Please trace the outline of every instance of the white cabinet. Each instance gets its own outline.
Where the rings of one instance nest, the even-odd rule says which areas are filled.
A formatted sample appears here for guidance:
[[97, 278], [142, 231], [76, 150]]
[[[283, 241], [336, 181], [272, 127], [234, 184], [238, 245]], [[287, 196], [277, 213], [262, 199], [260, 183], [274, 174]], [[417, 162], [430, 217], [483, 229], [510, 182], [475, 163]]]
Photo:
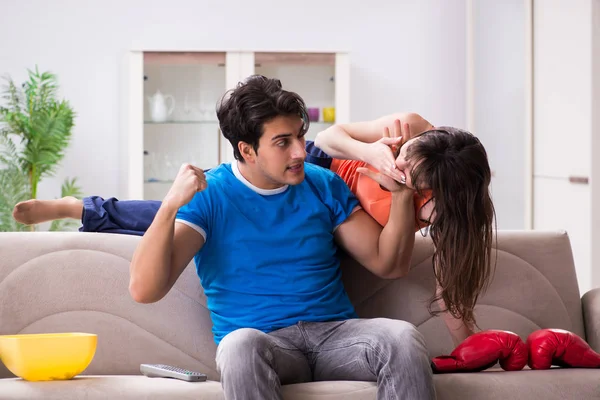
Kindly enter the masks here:
[[596, 183], [596, 176], [600, 175], [600, 143], [594, 138], [599, 136], [600, 72], [600, 2], [596, 0], [551, 0], [542, 2], [533, 2], [533, 151], [534, 155], [533, 188], [533, 229], [565, 229], [570, 237], [581, 293], [600, 285], [598, 266], [600, 259], [600, 227], [598, 219], [600, 212], [600, 184]]
[[600, 285], [600, 185], [595, 177], [600, 175], [600, 0], [511, 0], [500, 2], [467, 0], [467, 119], [471, 130], [480, 137], [487, 150], [494, 176], [492, 180], [492, 191], [497, 213], [498, 229], [566, 230], [570, 237], [581, 293]]
[[230, 143], [220, 135], [215, 109], [218, 101], [224, 93], [252, 74], [260, 74], [281, 80], [284, 89], [296, 92], [305, 100], [311, 119], [311, 126], [307, 138], [314, 139], [316, 133], [336, 122], [349, 122], [349, 61], [347, 53], [301, 52], [259, 52], [241, 51], [205, 52], [135, 51], [129, 53], [124, 67], [122, 116], [123, 136], [121, 144], [121, 188], [122, 198], [162, 200], [182, 164], [187, 162], [206, 169], [234, 160]]
[[591, 198], [589, 185], [574, 184], [564, 179], [549, 177], [534, 177], [534, 229], [539, 230], [564, 230], [569, 234], [580, 290], [582, 294], [594, 286], [591, 273], [591, 249], [592, 241], [590, 233]]
[[545, 2], [534, 2], [534, 45], [533, 49], [534, 67], [534, 136], [535, 140], [534, 153], [534, 176], [566, 178], [570, 176], [584, 176], [589, 177], [591, 164], [590, 140], [591, 134], [592, 37], [590, 12], [592, 3], [588, 0], [569, 1], [561, 0], [552, 0]]

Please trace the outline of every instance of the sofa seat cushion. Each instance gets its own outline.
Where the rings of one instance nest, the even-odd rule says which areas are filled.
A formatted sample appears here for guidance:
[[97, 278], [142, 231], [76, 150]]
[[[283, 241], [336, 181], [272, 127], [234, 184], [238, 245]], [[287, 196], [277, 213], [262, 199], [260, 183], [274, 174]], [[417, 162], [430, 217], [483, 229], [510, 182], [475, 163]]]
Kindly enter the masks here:
[[[526, 370], [514, 372], [491, 370], [477, 373], [443, 374], [434, 376], [438, 400], [476, 399], [497, 400], [515, 399], [520, 400], [543, 399], [547, 400], [580, 399], [598, 398], [600, 394], [600, 369], [554, 369], [539, 371]], [[147, 378], [143, 376], [116, 376], [79, 376], [70, 381], [36, 382], [27, 382], [20, 379], [0, 379], [0, 398], [8, 400], [30, 400], [34, 399], [55, 400], [68, 400], [75, 399], [98, 400], [112, 399], [119, 400], [143, 400], [182, 399], [223, 400], [224, 396], [219, 382], [211, 381], [199, 383], [189, 383], [173, 379]], [[283, 391], [285, 400], [375, 400], [377, 390], [375, 382], [337, 381], [285, 385]]]
[[53, 400], [68, 400], [83, 399], [90, 400], [111, 399], [136, 400], [189, 399], [224, 400], [220, 383], [213, 381], [191, 383], [173, 379], [149, 378], [142, 376], [128, 376], [124, 375], [106, 376], [86, 376], [82, 375], [68, 381], [28, 382], [20, 379], [8, 379], [0, 380], [0, 398], [14, 400], [44, 399]]
[[501, 370], [489, 370], [477, 373], [443, 374], [434, 376], [438, 400], [474, 399], [501, 400], [511, 399], [520, 400], [542, 399], [547, 400], [582, 399], [596, 399], [600, 397], [600, 369], [571, 369], [553, 368], [549, 370], [526, 370], [509, 372]]
[[[172, 379], [152, 378], [141, 376], [116, 376], [80, 376], [68, 381], [36, 382], [29, 382], [18, 379], [0, 379], [0, 398], [4, 400], [30, 400], [34, 399], [55, 400], [69, 400], [73, 399], [100, 400], [112, 399], [119, 400], [165, 400], [182, 399], [223, 400], [224, 396], [219, 382], [211, 381], [196, 383], [190, 383]], [[334, 382], [315, 382], [283, 386], [285, 400], [339, 399], [348, 400], [373, 400], [376, 396], [376, 384], [372, 382], [355, 382], [338, 381]]]

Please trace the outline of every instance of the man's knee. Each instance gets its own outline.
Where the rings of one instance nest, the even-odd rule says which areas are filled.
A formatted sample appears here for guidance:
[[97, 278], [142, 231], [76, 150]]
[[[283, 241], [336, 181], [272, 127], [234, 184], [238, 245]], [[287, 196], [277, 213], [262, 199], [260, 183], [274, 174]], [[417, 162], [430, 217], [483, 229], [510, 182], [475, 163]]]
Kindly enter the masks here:
[[381, 343], [386, 343], [390, 347], [391, 353], [400, 353], [407, 357], [421, 357], [427, 353], [424, 337], [413, 324], [405, 321], [390, 319], [380, 318], [375, 320], [377, 327], [378, 336]]
[[254, 358], [253, 355], [257, 352], [267, 351], [269, 347], [269, 336], [263, 332], [252, 328], [241, 328], [227, 334], [221, 341], [218, 347], [216, 357], [217, 368], [221, 371], [224, 366], [229, 366], [234, 362], [238, 364], [247, 361], [251, 362]]

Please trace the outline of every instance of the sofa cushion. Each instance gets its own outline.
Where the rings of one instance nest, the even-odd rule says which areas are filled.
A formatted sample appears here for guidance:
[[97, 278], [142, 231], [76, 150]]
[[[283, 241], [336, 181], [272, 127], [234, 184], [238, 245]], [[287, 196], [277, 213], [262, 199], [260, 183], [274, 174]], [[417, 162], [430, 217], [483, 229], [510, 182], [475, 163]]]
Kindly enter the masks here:
[[[55, 400], [68, 400], [72, 399], [101, 400], [109, 399], [122, 400], [135, 400], [144, 399], [161, 400], [184, 399], [221, 400], [225, 399], [219, 382], [211, 381], [196, 383], [190, 383], [172, 379], [152, 379], [141, 376], [81, 376], [69, 381], [37, 382], [27, 382], [20, 379], [6, 379], [0, 380], [0, 397], [4, 400], [30, 400], [34, 399]], [[376, 392], [375, 382], [353, 382], [339, 381], [337, 382], [315, 382], [283, 386], [284, 400], [338, 399], [351, 400], [375, 400]]]
[[600, 369], [565, 369], [553, 368], [549, 370], [525, 370], [508, 372], [500, 370], [489, 370], [477, 373], [447, 374], [434, 376], [438, 400], [478, 399], [495, 400], [504, 400], [508, 399], [521, 400], [543, 399], [548, 400], [581, 399], [597, 399], [600, 395]]
[[[542, 399], [552, 400], [597, 398], [600, 393], [600, 369], [554, 369], [539, 371], [526, 370], [514, 372], [507, 372], [500, 370], [490, 370], [477, 373], [447, 374], [434, 376], [438, 400], [478, 399], [497, 400], [513, 399], [520, 400]], [[0, 398], [8, 400], [67, 400], [74, 399], [99, 400], [111, 399], [120, 400], [148, 399], [157, 400], [184, 399], [220, 400], [225, 399], [219, 382], [212, 381], [197, 383], [190, 383], [169, 379], [150, 379], [143, 376], [80, 376], [71, 381], [37, 382], [28, 382], [18, 379], [8, 379], [0, 380]], [[376, 384], [372, 382], [358, 382], [336, 381], [334, 382], [315, 382], [283, 386], [284, 400], [376, 400]]]
[[103, 399], [130, 400], [150, 399], [157, 400], [166, 399], [196, 400], [200, 399], [207, 400], [223, 400], [224, 398], [220, 383], [213, 381], [191, 383], [173, 379], [154, 379], [143, 376], [80, 376], [68, 381], [29, 382], [18, 379], [8, 379], [0, 380], [0, 398], [8, 400], [30, 400], [34, 399], [55, 400], [69, 400], [74, 399], [99, 400]]
[[[488, 290], [478, 299], [475, 312], [479, 329], [501, 329], [516, 332], [524, 341], [533, 330], [550, 327], [568, 330], [580, 336], [585, 337], [581, 302], [569, 238], [565, 232], [515, 231], [499, 231], [497, 237], [497, 250], [492, 253], [492, 260], [497, 261], [494, 277]], [[433, 249], [431, 239], [417, 236], [410, 273], [407, 277], [395, 280], [378, 279], [350, 257], [344, 256], [342, 262], [345, 287], [360, 316], [366, 318], [386, 317], [409, 321], [414, 324], [425, 337], [431, 357], [452, 352], [454, 345], [442, 319], [429, 316], [426, 306], [434, 291], [435, 285], [431, 260]]]

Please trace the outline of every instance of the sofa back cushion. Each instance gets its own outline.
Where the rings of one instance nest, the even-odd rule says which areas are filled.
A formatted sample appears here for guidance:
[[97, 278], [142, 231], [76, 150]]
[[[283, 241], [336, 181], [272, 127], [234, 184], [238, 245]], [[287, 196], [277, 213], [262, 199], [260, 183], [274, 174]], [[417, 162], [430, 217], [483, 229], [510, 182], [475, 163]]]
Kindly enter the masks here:
[[[495, 273], [489, 289], [478, 300], [475, 311], [478, 326], [482, 329], [502, 329], [517, 333], [525, 340], [532, 331], [542, 328], [560, 328], [569, 330], [585, 337], [581, 308], [581, 302], [569, 238], [565, 232], [511, 231], [499, 231], [497, 237], [497, 248], [492, 254], [492, 260], [496, 261]], [[432, 262], [433, 246], [429, 238], [424, 239], [418, 235], [409, 276], [396, 280], [384, 280], [376, 278], [353, 260], [345, 256], [343, 261], [345, 286], [360, 317], [388, 317], [406, 320], [414, 324], [424, 334], [431, 356], [447, 354], [455, 347], [441, 318], [432, 318], [426, 309], [435, 287]]]

